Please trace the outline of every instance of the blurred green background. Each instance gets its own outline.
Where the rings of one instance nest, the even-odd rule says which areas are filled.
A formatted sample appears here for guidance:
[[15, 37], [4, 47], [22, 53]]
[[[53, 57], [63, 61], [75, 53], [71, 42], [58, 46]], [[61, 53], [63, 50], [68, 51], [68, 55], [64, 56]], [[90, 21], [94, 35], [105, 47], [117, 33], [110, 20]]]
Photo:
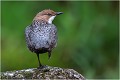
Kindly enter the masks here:
[[32, 20], [37, 13], [42, 10], [47, 9], [51, 9], [55, 11], [60, 11], [65, 13], [63, 15], [57, 16], [53, 22], [57, 27], [58, 29], [58, 43], [57, 47], [53, 50], [51, 59], [49, 61], [48, 59], [48, 55], [46, 54], [40, 55], [40, 59], [42, 63], [43, 64], [51, 66], [55, 66], [65, 68], [70, 68], [74, 69], [80, 73], [87, 78], [118, 78], [119, 64], [119, 36], [118, 38], [119, 32], [119, 2], [112, 2], [106, 1], [96, 2], [90, 1], [92, 2], [84, 1], [86, 2], [80, 1], [65, 1], [61, 2], [53, 1], [48, 2], [48, 1], [43, 2], [41, 1], [9, 1], [5, 1], [1, 3], [1, 15], [2, 35], [1, 42], [2, 40], [1, 67], [1, 71], [19, 70], [22, 69], [30, 68], [34, 68], [38, 66], [37, 56], [33, 53], [28, 50], [26, 46], [25, 39], [24, 31], [25, 27], [31, 24]]

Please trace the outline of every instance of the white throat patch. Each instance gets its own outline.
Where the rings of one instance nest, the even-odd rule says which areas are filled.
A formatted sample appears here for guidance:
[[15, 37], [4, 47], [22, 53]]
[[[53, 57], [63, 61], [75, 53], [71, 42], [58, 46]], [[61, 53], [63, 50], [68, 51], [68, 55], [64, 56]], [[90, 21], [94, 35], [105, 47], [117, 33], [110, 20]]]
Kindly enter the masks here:
[[51, 16], [48, 21], [48, 23], [52, 24], [52, 22], [56, 16]]

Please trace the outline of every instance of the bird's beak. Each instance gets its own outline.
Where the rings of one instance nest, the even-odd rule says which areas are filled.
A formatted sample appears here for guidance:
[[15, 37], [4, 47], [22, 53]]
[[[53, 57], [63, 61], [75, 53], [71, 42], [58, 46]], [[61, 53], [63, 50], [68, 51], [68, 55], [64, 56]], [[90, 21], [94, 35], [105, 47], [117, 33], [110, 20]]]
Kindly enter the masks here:
[[57, 15], [63, 14], [63, 12], [56, 12], [56, 16]]

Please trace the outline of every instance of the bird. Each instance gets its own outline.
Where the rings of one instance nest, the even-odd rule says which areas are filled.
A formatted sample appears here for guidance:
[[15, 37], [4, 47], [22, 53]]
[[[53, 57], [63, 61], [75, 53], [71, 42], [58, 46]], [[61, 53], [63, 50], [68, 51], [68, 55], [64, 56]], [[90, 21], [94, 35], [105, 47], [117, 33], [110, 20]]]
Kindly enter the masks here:
[[33, 19], [32, 23], [25, 28], [25, 35], [26, 43], [28, 48], [31, 52], [36, 53], [38, 60], [38, 61], [39, 66], [38, 67], [39, 69], [44, 67], [44, 65], [42, 65], [40, 61], [39, 54], [48, 53], [48, 58], [52, 57], [51, 56], [51, 53], [54, 48], [56, 47], [57, 43], [58, 36], [57, 33], [57, 27], [53, 24], [52, 23], [52, 22], [57, 15], [63, 14], [63, 12], [56, 12], [50, 9], [45, 9], [38, 13], [37, 14]]

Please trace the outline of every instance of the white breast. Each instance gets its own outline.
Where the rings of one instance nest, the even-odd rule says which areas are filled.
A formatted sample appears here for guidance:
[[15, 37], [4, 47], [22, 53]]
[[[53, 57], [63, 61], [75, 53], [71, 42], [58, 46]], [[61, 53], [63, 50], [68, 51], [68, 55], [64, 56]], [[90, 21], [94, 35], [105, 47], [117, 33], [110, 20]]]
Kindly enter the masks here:
[[52, 22], [56, 16], [51, 16], [48, 21], [48, 23], [52, 24]]

